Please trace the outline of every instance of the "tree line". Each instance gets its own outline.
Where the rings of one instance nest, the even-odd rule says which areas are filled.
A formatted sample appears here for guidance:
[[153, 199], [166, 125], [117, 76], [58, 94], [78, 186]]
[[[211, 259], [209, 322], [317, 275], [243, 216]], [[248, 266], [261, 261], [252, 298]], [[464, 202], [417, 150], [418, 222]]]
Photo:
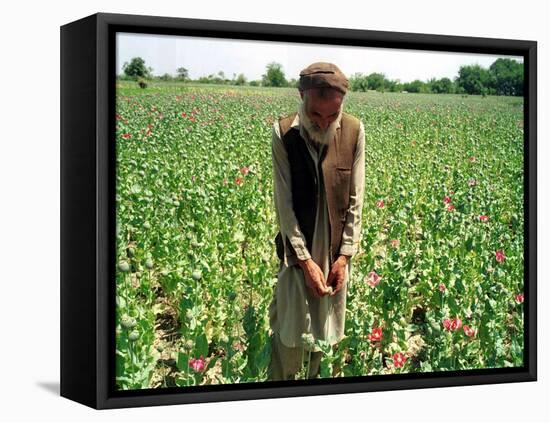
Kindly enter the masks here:
[[[523, 96], [524, 75], [523, 64], [511, 59], [499, 58], [486, 69], [477, 64], [471, 65], [464, 65], [459, 68], [458, 75], [452, 79], [445, 77], [440, 79], [432, 78], [426, 81], [416, 80], [409, 82], [403, 82], [386, 78], [385, 74], [374, 72], [369, 74], [355, 73], [349, 79], [351, 91], [405, 92], [412, 93], [447, 93], [460, 94]], [[167, 73], [154, 77], [152, 68], [146, 66], [144, 60], [138, 56], [123, 65], [123, 74], [116, 77], [122, 80], [137, 80], [141, 87], [147, 87], [146, 80], [175, 81], [243, 86], [288, 87], [298, 87], [298, 80], [294, 78], [287, 80], [282, 65], [276, 62], [272, 62], [266, 65], [266, 71], [259, 80], [248, 81], [244, 74], [233, 74], [232, 78], [228, 78], [223, 71], [198, 78], [194, 80], [190, 79], [188, 71], [185, 67], [178, 68], [175, 75]]]

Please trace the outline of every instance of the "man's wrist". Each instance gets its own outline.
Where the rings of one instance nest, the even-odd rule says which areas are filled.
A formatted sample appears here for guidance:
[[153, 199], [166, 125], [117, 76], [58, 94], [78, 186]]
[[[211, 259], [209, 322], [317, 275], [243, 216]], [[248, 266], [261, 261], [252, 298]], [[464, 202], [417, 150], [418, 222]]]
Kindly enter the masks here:
[[302, 260], [303, 259], [298, 259], [297, 261], [299, 265], [302, 269], [305, 269], [307, 267], [307, 263], [309, 260], [313, 260], [310, 258], [309, 258]]
[[340, 254], [337, 259], [337, 261], [343, 262], [342, 263], [347, 265], [351, 257], [346, 255]]

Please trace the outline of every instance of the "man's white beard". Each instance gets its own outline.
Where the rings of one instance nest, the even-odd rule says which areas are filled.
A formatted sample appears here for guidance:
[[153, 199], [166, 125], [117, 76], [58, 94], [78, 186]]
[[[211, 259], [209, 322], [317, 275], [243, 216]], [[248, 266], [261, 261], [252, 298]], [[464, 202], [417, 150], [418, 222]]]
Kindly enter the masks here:
[[300, 123], [304, 128], [311, 139], [319, 144], [328, 145], [335, 135], [338, 125], [338, 123], [342, 117], [343, 107], [340, 107], [340, 111], [338, 116], [329, 126], [326, 130], [323, 130], [310, 120], [305, 111], [305, 106], [303, 100], [299, 109], [299, 115]]

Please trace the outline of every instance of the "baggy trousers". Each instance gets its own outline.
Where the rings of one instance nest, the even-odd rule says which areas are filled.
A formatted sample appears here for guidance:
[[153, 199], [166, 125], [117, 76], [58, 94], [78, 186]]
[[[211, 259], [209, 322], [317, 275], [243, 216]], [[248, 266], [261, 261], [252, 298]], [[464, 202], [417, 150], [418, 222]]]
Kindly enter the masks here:
[[311, 361], [309, 351], [305, 350], [301, 347], [290, 348], [284, 345], [281, 341], [278, 332], [274, 332], [271, 337], [271, 360], [268, 367], [268, 380], [294, 380], [297, 373], [301, 370], [303, 365], [309, 365], [309, 373], [308, 378], [312, 379], [319, 377], [320, 362], [322, 357], [322, 351], [311, 352]]

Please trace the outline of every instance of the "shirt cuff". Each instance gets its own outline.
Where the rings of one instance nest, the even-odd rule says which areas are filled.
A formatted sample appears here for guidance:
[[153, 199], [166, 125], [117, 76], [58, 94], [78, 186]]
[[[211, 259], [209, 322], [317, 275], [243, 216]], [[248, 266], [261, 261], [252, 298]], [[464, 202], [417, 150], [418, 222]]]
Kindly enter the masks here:
[[311, 258], [311, 256], [309, 252], [306, 247], [301, 248], [297, 248], [293, 246], [295, 251], [296, 251], [296, 255], [299, 260], [306, 260]]
[[355, 255], [358, 249], [357, 244], [344, 244], [340, 246], [339, 254], [351, 257]]

